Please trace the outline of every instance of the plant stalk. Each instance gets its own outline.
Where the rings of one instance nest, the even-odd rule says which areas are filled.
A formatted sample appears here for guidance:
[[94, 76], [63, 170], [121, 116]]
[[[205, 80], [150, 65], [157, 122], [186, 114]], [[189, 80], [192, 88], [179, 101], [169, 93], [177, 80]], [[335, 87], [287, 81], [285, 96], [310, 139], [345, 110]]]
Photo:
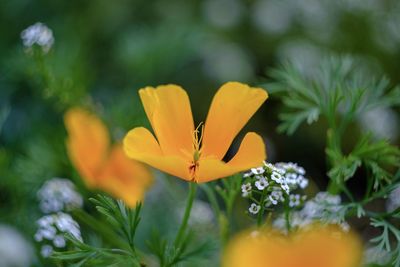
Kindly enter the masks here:
[[196, 183], [190, 183], [189, 186], [189, 193], [184, 214], [181, 224], [174, 242], [174, 247], [179, 247], [182, 241], [182, 239], [186, 230], [190, 216], [191, 212], [196, 193], [197, 185]]

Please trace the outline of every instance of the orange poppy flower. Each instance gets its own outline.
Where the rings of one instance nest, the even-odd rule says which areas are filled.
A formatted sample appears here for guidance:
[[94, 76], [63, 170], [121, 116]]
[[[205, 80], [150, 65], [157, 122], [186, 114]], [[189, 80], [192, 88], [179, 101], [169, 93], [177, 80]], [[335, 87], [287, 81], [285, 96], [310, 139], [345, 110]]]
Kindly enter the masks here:
[[222, 161], [234, 138], [267, 98], [267, 92], [259, 88], [253, 88], [237, 82], [228, 82], [221, 87], [214, 97], [204, 127], [200, 126], [195, 129], [188, 95], [182, 88], [176, 85], [166, 85], [155, 88], [149, 87], [138, 90], [147, 116], [150, 122], [156, 137], [146, 128], [140, 127], [132, 129], [125, 137], [123, 143], [126, 154], [133, 159], [143, 162], [160, 170], [188, 181], [201, 182], [206, 182], [231, 175], [238, 172], [260, 165], [266, 157], [265, 146], [261, 137], [252, 132], [246, 134], [235, 156], [227, 163]]
[[362, 255], [362, 246], [358, 237], [354, 234], [350, 232], [344, 232], [339, 226], [333, 225], [326, 226], [318, 225], [314, 225], [301, 229], [296, 232], [286, 235], [276, 230], [271, 229], [242, 233], [230, 242], [225, 252], [222, 267], [329, 267], [356, 267], [360, 266]]
[[126, 157], [121, 144], [110, 145], [110, 138], [106, 126], [95, 116], [80, 108], [71, 108], [65, 115], [64, 120], [69, 136], [67, 140], [67, 146], [68, 154], [73, 164], [89, 188], [97, 188], [109, 193], [114, 196], [121, 199], [131, 207], [135, 206], [137, 201], [142, 200], [145, 192], [151, 183], [153, 178], [146, 166], [141, 163], [137, 162]]

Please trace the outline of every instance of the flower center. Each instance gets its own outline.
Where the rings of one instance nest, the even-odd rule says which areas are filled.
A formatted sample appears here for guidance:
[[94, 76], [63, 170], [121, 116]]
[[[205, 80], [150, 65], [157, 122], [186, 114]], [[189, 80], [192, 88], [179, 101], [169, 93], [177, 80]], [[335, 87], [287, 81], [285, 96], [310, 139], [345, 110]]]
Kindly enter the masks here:
[[193, 180], [195, 180], [195, 173], [199, 165], [199, 160], [201, 156], [201, 144], [203, 135], [203, 131], [204, 127], [203, 123], [201, 122], [194, 131], [193, 134], [193, 159], [189, 167], [189, 170]]

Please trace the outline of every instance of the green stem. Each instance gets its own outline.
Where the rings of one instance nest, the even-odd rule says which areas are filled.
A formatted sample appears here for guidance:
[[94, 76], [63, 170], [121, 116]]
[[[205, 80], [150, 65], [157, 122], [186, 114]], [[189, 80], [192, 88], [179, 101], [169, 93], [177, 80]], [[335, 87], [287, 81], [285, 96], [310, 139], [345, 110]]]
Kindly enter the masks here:
[[226, 215], [222, 212], [221, 212], [218, 218], [219, 227], [220, 233], [220, 238], [222, 245], [222, 247], [225, 247], [229, 239], [230, 233], [230, 228], [229, 221]]
[[186, 230], [190, 216], [191, 211], [195, 197], [196, 193], [197, 185], [196, 183], [190, 183], [189, 186], [189, 193], [183, 219], [174, 242], [174, 247], [179, 247], [182, 241], [182, 239]]
[[260, 199], [259, 206], [260, 204], [261, 208], [258, 214], [257, 221], [257, 225], [258, 227], [262, 226], [263, 222], [264, 215], [265, 209], [265, 202], [264, 204], [266, 195], [266, 190], [264, 190]]
[[291, 231], [290, 214], [289, 200], [287, 199], [286, 198], [284, 206], [285, 218], [286, 228], [288, 233], [292, 232]]

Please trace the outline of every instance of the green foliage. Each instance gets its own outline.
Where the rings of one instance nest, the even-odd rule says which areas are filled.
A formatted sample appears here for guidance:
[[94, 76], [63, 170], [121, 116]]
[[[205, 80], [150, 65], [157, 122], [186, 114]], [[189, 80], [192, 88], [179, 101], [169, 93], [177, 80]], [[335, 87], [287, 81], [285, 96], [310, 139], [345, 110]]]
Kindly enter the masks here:
[[[236, 1], [232, 6], [234, 16], [223, 18], [219, 1], [155, 1], [150, 5], [145, 0], [100, 1], [25, 1], [3, 1], [0, 5], [0, 169], [0, 223], [10, 224], [23, 233], [26, 239], [31, 240], [35, 230], [32, 221], [40, 217], [36, 204], [37, 190], [45, 180], [55, 177], [77, 178], [82, 185], [79, 189], [83, 195], [91, 195], [70, 164], [64, 149], [65, 131], [62, 122], [63, 112], [72, 105], [89, 105], [105, 119], [114, 140], [118, 140], [132, 127], [148, 123], [136, 90], [147, 85], [176, 83], [193, 92], [192, 105], [206, 113], [203, 100], [209, 101], [215, 89], [227, 78], [237, 80], [255, 77], [257, 72], [267, 68], [291, 54], [302, 55], [301, 42], [315, 47], [303, 62], [308, 66], [316, 50], [330, 50], [355, 53], [369, 59], [390, 75], [392, 81], [399, 81], [399, 66], [398, 33], [396, 24], [400, 6], [397, 0], [375, 1], [372, 5], [354, 1], [320, 1], [315, 9], [300, 1], [294, 13], [292, 1], [269, 1], [279, 3], [278, 9], [285, 12], [288, 22], [281, 32], [271, 32], [259, 25], [263, 1]], [[275, 76], [277, 86], [267, 86], [269, 92], [282, 95], [287, 111], [281, 115], [282, 122], [280, 130], [293, 134], [303, 123], [325, 122], [329, 118], [331, 142], [327, 150], [331, 166], [330, 177], [341, 190], [353, 191], [341, 184], [352, 178], [360, 166], [366, 167], [370, 189], [366, 190], [366, 197], [356, 205], [360, 211], [373, 199], [383, 198], [399, 182], [391, 175], [398, 162], [398, 150], [385, 141], [376, 142], [363, 135], [352, 149], [343, 143], [346, 125], [352, 127], [357, 116], [372, 108], [389, 107], [399, 104], [399, 88], [391, 89], [387, 78], [373, 82], [369, 72], [355, 76], [364, 66], [343, 61], [338, 68], [327, 62], [310, 77], [290, 65]], [[118, 203], [109, 206], [98, 205], [109, 223], [104, 223], [92, 214], [95, 210], [77, 211], [74, 215], [101, 237], [102, 244], [82, 243], [74, 239], [77, 251], [64, 257], [78, 257], [68, 261], [85, 266], [130, 266], [138, 263], [117, 249], [130, 252], [132, 243], [136, 237], [136, 245], [146, 243], [146, 232], [135, 229], [135, 214], [124, 213]], [[226, 241], [237, 223], [232, 218], [235, 211], [243, 213], [240, 205], [234, 205], [240, 189], [240, 176], [203, 186], [220, 224], [221, 239]], [[41, 20], [53, 31], [55, 42], [46, 55], [36, 46], [28, 53], [18, 37], [23, 29]], [[176, 258], [180, 266], [196, 256], [207, 255], [202, 252], [197, 253], [194, 237], [185, 232], [182, 242], [186, 252], [179, 251], [167, 238], [169, 232], [162, 232], [159, 240], [167, 240], [163, 252], [167, 263]], [[273, 138], [273, 144], [279, 156], [292, 153], [294, 161], [303, 160], [316, 170], [325, 169], [311, 158], [296, 158], [296, 151], [286, 143], [287, 139]], [[148, 220], [153, 221], [165, 216], [163, 209], [173, 209], [174, 205], [167, 205], [158, 199], [157, 204], [149, 205]], [[269, 134], [275, 122], [259, 114], [258, 130]], [[36, 266], [55, 266], [52, 261], [32, 263]], [[168, 229], [176, 220], [164, 220], [163, 228]], [[268, 103], [264, 109], [274, 115], [274, 106]], [[355, 212], [356, 206], [350, 206], [345, 215]], [[317, 143], [324, 137], [318, 136], [313, 142]], [[319, 16], [309, 15], [319, 9]], [[249, 83], [254, 84], [257, 79], [249, 79]], [[312, 177], [320, 184], [319, 177]], [[344, 90], [352, 86], [355, 90]], [[332, 90], [337, 85], [342, 88]]]
[[[378, 107], [390, 107], [400, 105], [400, 86], [391, 88], [388, 80], [384, 78], [378, 80], [371, 78], [371, 74], [357, 61], [349, 57], [331, 57], [322, 61], [321, 66], [310, 75], [304, 74], [300, 69], [289, 63], [284, 64], [282, 68], [271, 71], [270, 75], [275, 81], [265, 85], [270, 93], [279, 95], [288, 110], [280, 115], [282, 122], [278, 129], [289, 134], [293, 134], [296, 129], [304, 122], [311, 124], [317, 121], [322, 115], [327, 120], [331, 128], [343, 134], [344, 128], [358, 116], [365, 112]], [[340, 117], [339, 121], [336, 119]]]
[[[214, 183], [210, 183], [202, 184], [201, 187], [204, 191], [212, 208], [213, 208], [214, 213], [218, 219], [220, 235], [220, 238], [223, 244], [227, 242], [232, 231], [233, 225], [232, 218], [234, 205], [238, 195], [239, 195], [241, 188], [242, 180], [242, 176], [239, 174], [223, 179], [220, 181]], [[222, 208], [219, 203], [219, 199], [221, 199], [224, 205]]]
[[[343, 148], [351, 128], [353, 132], [359, 117], [364, 113], [376, 108], [388, 108], [400, 106], [400, 86], [392, 87], [386, 78], [376, 80], [361, 63], [349, 57], [333, 57], [323, 61], [319, 68], [306, 75], [289, 62], [280, 69], [272, 71], [271, 75], [276, 81], [266, 85], [270, 93], [281, 98], [286, 110], [280, 115], [281, 123], [277, 130], [292, 134], [305, 122], [311, 124], [321, 119], [327, 122], [329, 128], [326, 131], [326, 148], [327, 162], [331, 165], [327, 175], [330, 179], [328, 190], [334, 194], [344, 193], [350, 201], [342, 204], [336, 213], [325, 215], [334, 217], [340, 221], [344, 221], [350, 217], [369, 218], [373, 227], [382, 229], [381, 234], [373, 238], [371, 242], [375, 243], [377, 249], [390, 251], [392, 256], [392, 264], [396, 267], [400, 266], [400, 232], [395, 225], [400, 219], [399, 209], [393, 212], [373, 212], [366, 207], [378, 199], [386, 198], [389, 193], [400, 185], [400, 151], [398, 147], [391, 144], [386, 140], [373, 140], [371, 133], [359, 132], [355, 143], [349, 151], [345, 153]], [[356, 176], [356, 172], [362, 165], [365, 169], [365, 176], [366, 184], [365, 193], [361, 200], [357, 201], [346, 182]]]
[[[354, 176], [357, 169], [363, 164], [370, 172], [373, 183], [373, 187], [375, 190], [386, 183], [390, 183], [393, 176], [391, 173], [384, 169], [385, 167], [391, 169], [396, 167], [400, 167], [400, 151], [397, 147], [390, 144], [385, 140], [383, 140], [376, 142], [372, 142], [370, 134], [364, 134], [357, 143], [352, 151], [347, 155], [342, 155], [332, 148], [333, 145], [327, 148], [327, 152], [328, 156], [331, 160], [334, 167], [328, 172], [329, 177], [335, 180], [338, 184], [342, 181], [346, 181]], [[328, 138], [332, 135], [329, 133]]]
[[272, 71], [271, 75], [276, 81], [266, 85], [270, 92], [281, 97], [287, 110], [280, 115], [282, 122], [277, 130], [291, 134], [305, 121], [310, 124], [318, 120], [322, 116], [328, 123], [329, 128], [327, 132], [327, 145], [326, 152], [331, 165], [328, 175], [338, 186], [343, 188], [342, 184], [352, 177], [360, 166], [364, 165], [371, 173], [373, 177], [373, 186], [375, 190], [384, 183], [390, 182], [391, 175], [387, 170], [400, 166], [400, 150], [386, 141], [373, 142], [369, 133], [362, 134], [352, 151], [346, 155], [342, 152], [342, 146], [346, 131], [349, 126], [355, 123], [361, 114], [378, 107], [390, 107], [400, 105], [400, 87], [390, 88], [388, 80], [384, 78], [379, 80], [372, 78], [370, 73], [357, 61], [349, 57], [332, 57], [323, 61], [320, 67], [311, 74], [307, 76], [294, 66], [290, 64], [286, 64], [280, 69]]
[[169, 242], [158, 232], [154, 232], [151, 239], [146, 243], [149, 249], [158, 259], [159, 263], [161, 267], [168, 267], [175, 266], [184, 262], [192, 262], [198, 259], [206, 258], [214, 248], [212, 244], [209, 241], [197, 242], [194, 236], [194, 232], [189, 232], [182, 240], [178, 246]]
[[[48, 53], [44, 53], [40, 47], [33, 47], [26, 59], [27, 69], [27, 74], [29, 78], [36, 82], [38, 92], [42, 95], [44, 99], [48, 99], [53, 102], [59, 105], [68, 105], [75, 104], [78, 99], [84, 99], [90, 76], [86, 66], [81, 48], [70, 42], [58, 44]], [[69, 54], [69, 57], [64, 56], [67, 50]], [[59, 63], [63, 61], [63, 65]]]
[[141, 209], [142, 204], [139, 202], [136, 206], [134, 211], [126, 206], [122, 200], [115, 201], [109, 197], [99, 195], [97, 200], [94, 198], [90, 199], [96, 206], [97, 211], [103, 215], [112, 226], [115, 229], [119, 229], [120, 234], [124, 237], [131, 248], [133, 252], [135, 251], [134, 240], [137, 227], [140, 221], [140, 217], [139, 216]]
[[4, 106], [0, 108], [0, 133], [1, 133], [4, 123], [8, 116], [10, 111], [10, 107], [6, 105], [4, 105]]
[[193, 231], [187, 231], [187, 227], [196, 193], [197, 184], [191, 183], [189, 185], [189, 193], [185, 210], [179, 229], [173, 242], [170, 242], [157, 231], [153, 231], [152, 238], [146, 243], [149, 249], [158, 259], [160, 267], [168, 267], [175, 266], [186, 261], [191, 261], [201, 257], [205, 258], [211, 250], [211, 243], [208, 241], [201, 241], [197, 240]]
[[137, 267], [142, 266], [136, 261], [132, 260], [132, 255], [127, 252], [128, 251], [117, 249], [113, 249], [99, 248], [87, 245], [74, 237], [70, 235], [66, 235], [66, 239], [72, 243], [75, 247], [75, 250], [68, 251], [64, 252], [55, 252], [52, 257], [56, 260], [64, 261], [69, 262], [75, 262], [67, 266], [71, 266], [76, 267], [85, 266], [121, 266], [121, 267], [129, 265]]
[[[382, 228], [382, 233], [378, 236], [370, 240], [370, 242], [375, 243], [377, 248], [381, 250], [385, 250], [391, 253], [393, 266], [398, 267], [400, 266], [400, 230], [386, 220], [382, 218], [371, 218], [371, 225], [377, 228]], [[391, 241], [390, 236], [393, 236], [397, 244], [396, 246], [391, 245]], [[400, 214], [397, 214], [397, 218], [400, 218]]]
[[[120, 244], [120, 248], [99, 248], [86, 244], [70, 235], [66, 236], [75, 246], [75, 250], [55, 253], [52, 258], [63, 261], [74, 262], [76, 266], [127, 266], [124, 264], [129, 264], [132, 266], [142, 266], [140, 257], [134, 242], [136, 232], [140, 219], [141, 203], [137, 204], [135, 209], [131, 209], [124, 204], [121, 200], [114, 200], [110, 197], [99, 195], [97, 199], [93, 198], [91, 200], [96, 206], [97, 211], [103, 215], [109, 223], [109, 227], [123, 239], [125, 243]], [[106, 233], [109, 237], [113, 234], [108, 232]], [[93, 226], [98, 230], [99, 226]], [[93, 222], [89, 222], [91, 225]]]

